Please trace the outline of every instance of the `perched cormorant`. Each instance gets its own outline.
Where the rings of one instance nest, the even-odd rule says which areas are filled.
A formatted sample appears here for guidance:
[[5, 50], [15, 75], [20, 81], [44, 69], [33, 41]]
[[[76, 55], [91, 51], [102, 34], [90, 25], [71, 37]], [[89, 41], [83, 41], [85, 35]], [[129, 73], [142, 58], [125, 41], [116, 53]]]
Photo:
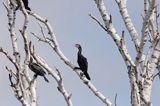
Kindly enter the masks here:
[[87, 72], [88, 68], [88, 64], [87, 60], [82, 54], [82, 46], [81, 48], [80, 44], [75, 44], [75, 47], [79, 49], [77, 50], [79, 50], [77, 54], [78, 58], [77, 57], [77, 62], [79, 66], [80, 67], [76, 67], [73, 69], [78, 69], [82, 70], [83, 74], [85, 75], [88, 80], [90, 80], [90, 77], [88, 73]]
[[34, 77], [36, 78], [39, 74], [39, 76], [43, 76], [46, 82], [49, 82], [47, 78], [45, 76], [46, 73], [41, 66], [40, 66], [36, 63], [34, 63], [32, 58], [30, 58], [30, 61], [28, 67], [29, 65], [30, 70], [31, 70], [35, 73]]
[[[22, 0], [23, 3], [25, 8], [26, 9], [30, 11], [31, 11], [30, 7], [28, 7], [28, 0]], [[20, 3], [16, 3], [19, 5], [16, 7], [16, 10], [18, 10], [20, 6]]]

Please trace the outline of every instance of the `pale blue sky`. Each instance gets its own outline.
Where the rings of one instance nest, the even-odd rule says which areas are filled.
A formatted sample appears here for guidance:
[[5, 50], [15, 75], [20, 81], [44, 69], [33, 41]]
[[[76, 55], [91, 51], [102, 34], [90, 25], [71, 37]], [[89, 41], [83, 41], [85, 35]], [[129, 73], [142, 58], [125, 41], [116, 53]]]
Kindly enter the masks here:
[[[100, 28], [88, 15], [90, 13], [95, 16], [100, 20], [102, 20], [95, 5], [94, 0], [39, 0], [41, 1], [33, 0], [34, 1], [29, 0], [29, 6], [31, 7], [32, 11], [48, 19], [53, 27], [55, 33], [61, 49], [64, 53], [73, 63], [77, 64], [76, 61], [77, 57], [76, 56], [77, 51], [73, 45], [76, 43], [80, 43], [82, 45], [83, 51], [84, 56], [87, 57], [89, 64], [89, 75], [90, 73], [92, 83], [106, 96], [110, 98], [111, 101], [114, 101], [115, 94], [118, 94], [117, 102], [118, 106], [129, 106], [130, 102], [130, 87], [126, 67], [121, 56], [117, 48], [109, 35]], [[72, 93], [72, 99], [74, 106], [105, 106], [82, 82], [72, 70], [63, 63], [51, 49], [48, 45], [42, 43], [37, 41], [30, 33], [29, 35], [29, 39], [33, 39], [36, 49], [43, 58], [45, 58], [48, 63], [51, 67], [57, 67], [61, 72], [64, 81], [65, 87], [68, 91]], [[65, 102], [62, 95], [57, 91], [57, 85], [53, 78], [47, 76], [51, 82], [49, 84], [45, 82], [43, 78], [38, 77], [38, 88], [37, 86], [38, 102], [39, 106], [66, 106]], [[8, 73], [5, 69], [5, 65], [13, 67], [7, 59], [0, 53], [0, 70], [0, 106], [21, 106], [20, 104], [14, 96], [13, 92], [9, 86]], [[0, 7], [0, 47], [3, 47], [5, 50], [10, 51], [12, 50], [8, 31], [8, 27], [7, 16], [6, 12], [1, 0]], [[142, 0], [129, 0], [128, 4], [129, 12], [137, 29], [140, 35], [142, 18], [141, 15], [143, 12], [143, 5]], [[114, 0], [105, 0], [106, 5], [109, 12], [112, 13], [113, 23], [117, 29], [118, 33], [120, 34], [123, 29], [127, 32], [125, 28], [118, 9], [117, 5]], [[154, 106], [159, 106], [159, 102], [160, 94], [159, 90], [160, 88], [160, 81], [158, 80], [154, 83], [153, 92], [153, 102]], [[40, 30], [34, 18], [30, 18], [28, 32], [34, 32], [40, 34]], [[126, 38], [128, 45], [129, 51], [134, 58], [135, 55], [134, 46], [133, 46], [126, 32]], [[17, 11], [17, 18], [16, 20], [18, 29], [22, 27], [23, 18], [20, 11]], [[18, 39], [19, 45], [22, 41], [21, 36], [18, 34], [19, 41]], [[19, 46], [23, 51], [23, 44]], [[19, 33], [18, 30], [17, 28], [17, 33]]]

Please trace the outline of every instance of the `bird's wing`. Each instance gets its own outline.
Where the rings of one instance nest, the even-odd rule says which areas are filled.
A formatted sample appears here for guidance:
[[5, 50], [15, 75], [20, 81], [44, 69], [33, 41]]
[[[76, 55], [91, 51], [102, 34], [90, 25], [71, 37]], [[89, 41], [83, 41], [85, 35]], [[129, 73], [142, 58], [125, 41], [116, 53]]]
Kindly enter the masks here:
[[84, 57], [84, 61], [86, 69], [87, 72], [88, 69], [88, 63], [87, 58]]
[[43, 70], [44, 69], [37, 64], [36, 63], [32, 63], [32, 66], [33, 70], [38, 71], [40, 71], [37, 73], [41, 74], [45, 74], [47, 73]]
[[88, 65], [87, 58], [85, 58], [82, 54], [80, 59], [78, 59], [78, 63], [80, 67], [82, 70], [83, 71], [87, 71], [88, 69]]
[[26, 4], [28, 7], [28, 0], [22, 0], [25, 6]]

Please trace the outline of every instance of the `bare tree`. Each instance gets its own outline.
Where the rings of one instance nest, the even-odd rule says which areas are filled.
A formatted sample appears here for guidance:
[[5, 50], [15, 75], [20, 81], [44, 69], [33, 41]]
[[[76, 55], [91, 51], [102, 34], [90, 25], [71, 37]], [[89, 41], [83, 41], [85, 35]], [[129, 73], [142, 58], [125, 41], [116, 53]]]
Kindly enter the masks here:
[[21, 30], [19, 30], [21, 35], [22, 35], [24, 45], [25, 57], [26, 58], [22, 58], [23, 52], [20, 52], [18, 42], [17, 44], [17, 39], [15, 23], [16, 19], [16, 9], [15, 9], [17, 5], [14, 5], [13, 3], [14, 1], [10, 0], [12, 1], [7, 1], [4, 5], [7, 11], [8, 15], [8, 22], [10, 35], [13, 49], [13, 53], [14, 59], [11, 55], [1, 48], [0, 47], [0, 52], [2, 52], [10, 61], [15, 67], [15, 69], [11, 68], [10, 70], [6, 65], [6, 69], [8, 70], [9, 74], [9, 79], [11, 84], [11, 88], [12, 88], [15, 94], [15, 97], [20, 101], [23, 106], [37, 106], [37, 102], [36, 85], [36, 77], [32, 79], [29, 74], [28, 64], [29, 64], [31, 57], [33, 57], [36, 62], [42, 67], [57, 81], [58, 87], [57, 87], [59, 92], [60, 91], [64, 97], [68, 106], [72, 106], [71, 95], [65, 89], [63, 82], [62, 77], [58, 69], [54, 69], [50, 68], [44, 60], [37, 54], [36, 53], [34, 47], [31, 42], [31, 41], [28, 40], [27, 34], [28, 20], [29, 16], [26, 9], [24, 7], [22, 0], [18, 0], [17, 2], [19, 2], [22, 9], [21, 10], [24, 16], [24, 22], [23, 26]]
[[[36, 80], [37, 77], [31, 78], [29, 72], [28, 66], [32, 57], [37, 64], [48, 72], [53, 78], [57, 83], [58, 87], [57, 88], [64, 97], [65, 101], [68, 106], [72, 106], [71, 95], [65, 88], [63, 81], [63, 77], [60, 72], [57, 68], [53, 69], [45, 61], [36, 51], [36, 49], [32, 43], [28, 38], [28, 34], [27, 27], [28, 29], [29, 16], [34, 18], [38, 21], [42, 37], [33, 32], [31, 34], [40, 41], [47, 44], [52, 48], [53, 52], [57, 54], [64, 64], [71, 68], [78, 76], [83, 83], [87, 86], [89, 90], [107, 106], [111, 106], [116, 105], [117, 94], [114, 103], [101, 93], [85, 76], [81, 75], [81, 73], [78, 69], [74, 70], [75, 66], [65, 55], [61, 50], [52, 27], [47, 19], [45, 19], [41, 16], [26, 9], [22, 1], [23, 0], [6, 0], [6, 2], [4, 5], [7, 11], [9, 30], [13, 51], [13, 55], [6, 52], [1, 46], [0, 52], [4, 54], [9, 61], [13, 64], [15, 68], [10, 68], [6, 65], [6, 69], [9, 73], [9, 80], [12, 88], [18, 101], [20, 101], [23, 106], [37, 106]], [[131, 106], [152, 106], [151, 95], [152, 87], [154, 79], [159, 73], [157, 75], [157, 69], [160, 63], [160, 32], [158, 18], [159, 18], [158, 9], [158, 3], [154, 0], [144, 0], [144, 11], [142, 27], [141, 34], [138, 34], [132, 20], [129, 15], [127, 7], [126, 0], [115, 0], [118, 6], [123, 20], [135, 47], [136, 53], [136, 57], [133, 58], [129, 53], [127, 47], [125, 40], [125, 32], [123, 31], [119, 35], [113, 24], [112, 15], [107, 12], [106, 7], [103, 0], [94, 0], [96, 5], [103, 20], [103, 24], [91, 14], [89, 16], [100, 25], [102, 29], [108, 33], [111, 36], [119, 50], [119, 51], [122, 56], [128, 70], [128, 75], [130, 83], [131, 89]], [[17, 42], [18, 37], [17, 36], [15, 22], [16, 24], [16, 7], [18, 2], [20, 6], [22, 14], [24, 15], [24, 22], [21, 29], [19, 31], [23, 40], [24, 50], [19, 50], [19, 46]], [[43, 28], [48, 31], [46, 34]], [[21, 58], [23, 54], [26, 58]], [[19, 51], [25, 51], [24, 53]]]
[[[50, 24], [47, 19], [45, 19], [37, 14], [30, 11], [26, 9], [25, 8], [23, 3], [22, 0], [14, 1], [16, 0], [7, 0], [6, 4], [4, 4], [5, 7], [7, 11], [8, 15], [9, 30], [13, 49], [13, 54], [14, 58], [8, 53], [2, 48], [0, 50], [11, 62], [15, 67], [15, 70], [6, 67], [9, 73], [9, 79], [12, 87], [17, 99], [25, 106], [36, 106], [37, 104], [36, 83], [36, 77], [32, 78], [30, 78], [28, 65], [31, 60], [31, 58], [35, 58], [34, 59], [39, 66], [43, 67], [48, 73], [52, 75], [53, 78], [57, 81], [58, 87], [57, 87], [59, 92], [60, 91], [64, 97], [65, 100], [68, 106], [72, 106], [71, 95], [65, 90], [63, 82], [62, 77], [59, 70], [50, 68], [46, 62], [37, 54], [34, 46], [33, 46], [31, 41], [29, 41], [28, 36], [27, 27], [28, 29], [28, 21], [29, 16], [31, 16], [35, 18], [38, 22], [40, 26], [40, 30], [42, 34], [42, 38], [33, 32], [32, 31], [32, 35], [36, 37], [38, 40], [48, 44], [53, 50], [67, 66], [69, 66], [80, 78], [89, 89], [103, 102], [107, 105], [112, 105], [112, 103], [99, 91], [97, 89], [91, 82], [84, 77], [78, 69], [74, 70], [75, 66], [63, 53], [60, 49], [60, 48], [56, 39], [56, 37]], [[21, 35], [22, 35], [24, 45], [25, 57], [24, 59], [20, 56], [24, 53], [20, 53], [19, 49], [18, 49], [16, 29], [15, 25], [16, 17], [16, 9], [17, 5], [20, 5], [21, 10], [23, 15], [24, 15], [24, 21], [23, 26], [21, 30], [19, 30]], [[47, 29], [48, 33], [46, 34], [45, 34], [42, 26], [43, 26]], [[20, 4], [15, 4], [15, 3], [19, 3]], [[14, 77], [14, 82], [13, 80]]]
[[127, 46], [125, 42], [125, 35], [124, 31], [121, 32], [123, 33], [119, 35], [117, 31], [112, 22], [112, 15], [107, 12], [104, 0], [95, 0], [96, 5], [103, 20], [104, 24], [104, 25], [98, 20], [93, 16], [91, 15], [89, 16], [93, 19], [111, 36], [118, 48], [128, 69], [128, 76], [130, 81], [131, 91], [131, 105], [134, 106], [150, 106], [152, 105], [151, 98], [151, 94], [153, 82], [157, 71], [156, 71], [158, 64], [159, 66], [160, 50], [160, 37], [159, 32], [160, 32], [158, 20], [159, 16], [158, 11], [158, 4], [156, 0], [144, 0], [144, 6], [143, 25], [141, 30], [141, 34], [138, 34], [134, 25], [131, 18], [130, 18], [127, 7], [127, 0], [116, 0], [116, 2], [119, 8], [120, 13], [122, 17], [127, 30], [128, 30], [129, 34], [132, 39], [133, 43], [135, 46], [136, 53], [136, 57], [132, 58], [128, 51]]

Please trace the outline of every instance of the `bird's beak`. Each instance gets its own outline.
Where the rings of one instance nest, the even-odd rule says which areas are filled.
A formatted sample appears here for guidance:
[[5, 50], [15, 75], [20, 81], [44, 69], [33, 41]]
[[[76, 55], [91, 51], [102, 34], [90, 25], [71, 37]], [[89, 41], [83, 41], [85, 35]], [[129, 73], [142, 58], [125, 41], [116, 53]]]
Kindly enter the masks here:
[[74, 46], [75, 47], [77, 47], [75, 43]]
[[73, 45], [77, 48], [78, 48], [78, 44]]

